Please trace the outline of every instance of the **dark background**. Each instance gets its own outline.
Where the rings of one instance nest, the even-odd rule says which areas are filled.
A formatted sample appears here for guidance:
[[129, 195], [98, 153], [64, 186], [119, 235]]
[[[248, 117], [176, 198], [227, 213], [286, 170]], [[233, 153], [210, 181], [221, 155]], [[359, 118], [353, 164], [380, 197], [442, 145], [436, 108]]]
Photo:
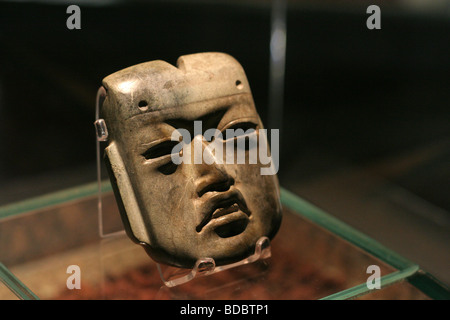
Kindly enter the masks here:
[[[449, 73], [450, 69], [450, 5], [445, 0], [434, 6], [412, 6], [406, 1], [292, 1], [288, 4], [286, 61], [280, 166], [279, 177], [282, 185], [423, 266], [445, 281], [449, 283], [450, 179]], [[265, 124], [270, 123], [268, 107], [271, 16], [271, 1], [195, 1], [99, 2], [95, 5], [73, 2], [57, 3], [0, 2], [0, 204], [5, 204], [96, 180], [94, 120], [95, 94], [104, 77], [122, 68], [159, 58], [174, 64], [180, 55], [208, 51], [226, 52], [238, 59], [246, 71], [258, 110]], [[379, 4], [382, 14], [382, 30], [368, 30], [366, 9], [369, 4]], [[82, 30], [67, 30], [68, 4], [80, 4]]]

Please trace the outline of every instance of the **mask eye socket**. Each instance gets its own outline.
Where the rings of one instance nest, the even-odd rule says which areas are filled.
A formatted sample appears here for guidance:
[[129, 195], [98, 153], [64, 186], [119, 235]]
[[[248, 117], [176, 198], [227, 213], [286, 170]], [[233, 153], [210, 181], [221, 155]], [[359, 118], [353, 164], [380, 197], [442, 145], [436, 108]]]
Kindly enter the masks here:
[[143, 153], [142, 156], [147, 160], [156, 159], [167, 156], [172, 154], [174, 147], [180, 142], [174, 141], [172, 141], [168, 140], [170, 141], [165, 141], [153, 146]]
[[258, 126], [256, 123], [250, 121], [246, 121], [233, 124], [221, 132], [223, 139], [226, 144], [232, 143], [235, 149], [239, 149], [247, 151], [257, 147], [257, 140], [258, 136], [256, 130]]
[[165, 175], [170, 175], [174, 173], [177, 170], [178, 166], [179, 165], [177, 165], [171, 161], [170, 162], [159, 167], [158, 166], [158, 171]]
[[257, 126], [255, 123], [247, 121], [248, 122], [244, 122], [236, 123], [234, 124], [222, 131], [222, 136], [224, 141], [248, 137], [256, 132]]
[[170, 141], [165, 141], [153, 146], [143, 153], [142, 156], [147, 160], [151, 161], [156, 164], [158, 171], [165, 175], [169, 175], [174, 173], [179, 166], [172, 161], [172, 154], [176, 153], [173, 148], [180, 142], [172, 141], [168, 140]]

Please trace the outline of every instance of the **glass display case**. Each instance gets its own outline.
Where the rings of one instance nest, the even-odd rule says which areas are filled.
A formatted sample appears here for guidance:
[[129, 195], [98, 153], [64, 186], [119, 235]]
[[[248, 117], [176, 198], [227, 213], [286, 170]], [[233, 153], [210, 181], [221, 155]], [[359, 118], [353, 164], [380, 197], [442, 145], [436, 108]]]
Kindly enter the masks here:
[[[68, 4], [42, 0], [33, 2], [9, 1], [0, 4], [0, 25], [4, 31], [0, 36], [0, 299], [148, 299], [284, 299], [288, 300], [399, 299], [450, 299], [449, 283], [450, 173], [448, 169], [450, 144], [448, 72], [450, 64], [448, 1], [385, 1], [380, 6], [382, 13], [382, 31], [367, 28], [369, 1], [200, 1], [102, 1], [101, 5], [85, 2], [81, 7], [82, 29], [68, 29]], [[270, 128], [280, 128], [280, 161], [283, 165], [279, 173], [283, 211], [282, 226], [261, 260], [209, 275], [202, 274], [183, 284], [168, 288], [163, 282], [185, 275], [189, 270], [161, 267], [126, 236], [111, 186], [104, 175], [91, 183], [98, 171], [95, 156], [93, 117], [94, 97], [103, 77], [124, 67], [157, 59], [174, 63], [181, 54], [211, 51], [226, 52], [236, 57], [246, 70], [261, 120]], [[80, 288], [73, 287], [72, 280], [81, 283]]]
[[[290, 300], [307, 299], [449, 299], [450, 295], [448, 288], [414, 263], [388, 249], [287, 190], [282, 188], [281, 197], [284, 211], [281, 229], [270, 245], [270, 257], [210, 275], [196, 278], [184, 284], [173, 287], [164, 286], [163, 278], [176, 277], [183, 269], [165, 268], [163, 275], [155, 262], [150, 259], [142, 248], [131, 242], [124, 232], [110, 184], [104, 181], [100, 198], [97, 183], [88, 184], [0, 208], [0, 244], [1, 254], [0, 277], [3, 284], [0, 288], [0, 299], [148, 299], [236, 299]], [[368, 283], [372, 275], [368, 266], [376, 266], [380, 273], [379, 288], [374, 288]], [[79, 266], [80, 289], [69, 286], [72, 272], [71, 266]], [[99, 215], [99, 203], [103, 214]]]

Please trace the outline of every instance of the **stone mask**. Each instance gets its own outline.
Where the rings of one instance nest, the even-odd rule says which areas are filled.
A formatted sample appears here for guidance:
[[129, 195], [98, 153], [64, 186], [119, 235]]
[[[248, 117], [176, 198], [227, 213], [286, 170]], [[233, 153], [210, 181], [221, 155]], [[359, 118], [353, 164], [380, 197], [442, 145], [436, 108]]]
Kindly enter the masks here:
[[[105, 159], [126, 232], [133, 241], [142, 245], [150, 256], [157, 262], [190, 269], [199, 258], [213, 258], [217, 266], [238, 261], [251, 255], [259, 238], [266, 235], [270, 240], [277, 232], [281, 222], [281, 208], [277, 175], [260, 173], [264, 165], [259, 161], [240, 163], [225, 161], [226, 153], [210, 152], [207, 147], [214, 141], [217, 146], [230, 141], [233, 148], [236, 137], [205, 138], [203, 133], [209, 128], [225, 135], [226, 129], [243, 129], [250, 133], [242, 136], [248, 141], [242, 149], [247, 161], [251, 150], [250, 139], [257, 141], [256, 148], [266, 137], [257, 130], [264, 128], [256, 111], [247, 79], [242, 67], [233, 57], [222, 53], [200, 53], [180, 57], [175, 66], [160, 60], [139, 64], [114, 73], [103, 80], [99, 98], [100, 118], [104, 119], [108, 132], [108, 143], [105, 149]], [[174, 142], [173, 135], [182, 131], [189, 133], [189, 141], [184, 141], [182, 150], [179, 138]], [[209, 154], [210, 163], [193, 159], [198, 154]], [[188, 160], [177, 164], [173, 161], [174, 153]], [[203, 127], [201, 132], [194, 130], [199, 123]]]

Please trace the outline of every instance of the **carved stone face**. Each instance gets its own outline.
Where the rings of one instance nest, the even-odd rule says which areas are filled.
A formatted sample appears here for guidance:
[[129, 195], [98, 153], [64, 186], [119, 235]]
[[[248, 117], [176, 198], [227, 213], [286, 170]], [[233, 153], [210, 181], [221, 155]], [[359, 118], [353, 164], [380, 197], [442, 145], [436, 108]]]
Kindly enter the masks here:
[[[241, 66], [230, 56], [218, 53], [204, 53], [180, 57], [177, 63], [178, 68], [161, 61], [153, 61], [122, 70], [104, 79], [103, 85], [107, 92], [100, 111], [109, 131], [109, 144], [105, 149], [111, 178], [127, 232], [134, 241], [141, 243], [152, 258], [156, 261], [181, 267], [192, 267], [198, 258], [212, 257], [218, 265], [239, 261], [252, 253], [256, 242], [262, 236], [274, 237], [282, 220], [277, 175], [261, 175], [261, 167], [268, 167], [259, 162], [250, 165], [249, 154], [266, 138], [257, 131], [263, 127], [255, 108], [247, 80]], [[259, 142], [255, 145], [246, 144], [244, 148], [245, 163], [225, 161], [227, 149], [223, 147], [224, 153], [211, 152], [207, 147], [214, 141], [204, 138], [203, 133], [208, 129], [215, 129], [224, 134], [223, 140], [215, 139], [216, 146], [224, 145], [235, 137], [227, 138], [225, 129], [239, 129], [249, 132], [244, 138]], [[174, 147], [180, 142], [171, 140], [175, 130], [190, 132], [190, 140], [184, 142], [182, 153], [189, 154], [189, 160], [176, 165], [173, 160]], [[196, 154], [201, 156], [207, 154], [211, 161], [193, 161]], [[200, 132], [194, 128], [200, 124], [203, 128]], [[232, 144], [233, 148], [238, 148], [237, 143]]]

